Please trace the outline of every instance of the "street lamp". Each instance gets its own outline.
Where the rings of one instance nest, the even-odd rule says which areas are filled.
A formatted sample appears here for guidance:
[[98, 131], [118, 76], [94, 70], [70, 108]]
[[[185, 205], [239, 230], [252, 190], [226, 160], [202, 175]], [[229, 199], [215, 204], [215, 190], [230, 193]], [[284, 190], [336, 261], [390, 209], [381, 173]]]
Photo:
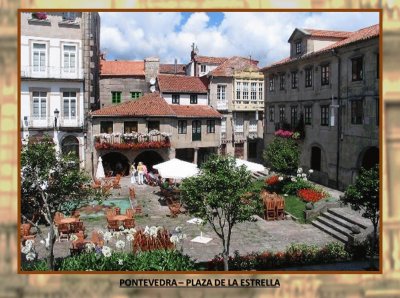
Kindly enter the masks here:
[[59, 114], [60, 113], [57, 108], [54, 110], [54, 126], [57, 131], [57, 122]]

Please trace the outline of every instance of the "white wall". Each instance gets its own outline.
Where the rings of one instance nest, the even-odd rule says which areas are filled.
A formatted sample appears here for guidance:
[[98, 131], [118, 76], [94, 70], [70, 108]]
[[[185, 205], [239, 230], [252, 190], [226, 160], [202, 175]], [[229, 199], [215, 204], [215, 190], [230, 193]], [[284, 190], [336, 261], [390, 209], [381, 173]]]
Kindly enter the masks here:
[[[180, 105], [190, 105], [190, 94], [180, 94]], [[198, 94], [198, 105], [208, 105], [208, 98], [206, 94]], [[166, 101], [168, 104], [172, 104], [172, 94], [167, 94], [163, 93], [162, 96]]]

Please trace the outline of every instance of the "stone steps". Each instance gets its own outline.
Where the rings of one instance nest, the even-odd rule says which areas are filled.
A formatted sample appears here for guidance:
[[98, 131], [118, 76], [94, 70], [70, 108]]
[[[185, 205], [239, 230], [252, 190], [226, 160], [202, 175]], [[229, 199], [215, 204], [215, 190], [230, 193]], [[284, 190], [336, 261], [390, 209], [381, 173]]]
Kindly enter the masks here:
[[251, 175], [253, 180], [257, 180], [264, 179], [269, 176], [268, 175], [266, 172], [262, 172], [258, 171], [259, 172], [252, 172], [252, 174]]
[[335, 238], [344, 243], [347, 243], [348, 241], [348, 237], [343, 234], [316, 220], [312, 222], [312, 225], [325, 232]]

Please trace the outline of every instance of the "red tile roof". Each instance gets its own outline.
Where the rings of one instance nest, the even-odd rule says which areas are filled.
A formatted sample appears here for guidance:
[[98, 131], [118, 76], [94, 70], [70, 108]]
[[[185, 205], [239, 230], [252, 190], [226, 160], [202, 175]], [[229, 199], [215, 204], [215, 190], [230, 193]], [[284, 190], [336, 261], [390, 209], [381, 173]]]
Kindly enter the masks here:
[[220, 113], [211, 107], [206, 105], [170, 105], [171, 109], [175, 112], [178, 118], [221, 118], [222, 116]]
[[231, 58], [230, 58], [220, 65], [210, 73], [213, 76], [218, 76], [229, 77], [233, 76], [234, 72], [234, 71], [238, 71], [249, 70], [258, 71], [259, 67], [257, 66], [258, 62], [257, 60], [251, 60], [247, 58], [235, 56]]
[[91, 115], [96, 116], [153, 116], [174, 117], [176, 116], [175, 112], [171, 109], [167, 102], [162, 98], [158, 92], [146, 94], [138, 99], [133, 101], [130, 101], [115, 105], [102, 108], [98, 110], [92, 112]]
[[315, 37], [327, 37], [345, 39], [343, 38], [347, 38], [354, 32], [346, 31], [337, 31], [329, 30], [309, 29], [302, 29], [303, 32], [309, 33], [310, 36]]
[[[160, 64], [159, 69], [159, 73], [162, 74], [175, 74], [175, 64]], [[176, 67], [176, 74], [179, 75], [186, 75], [185, 68], [185, 64], [177, 64]]]
[[379, 23], [359, 30], [351, 33], [349, 37], [332, 44], [326, 47], [315, 52], [313, 52], [297, 57], [287, 57], [281, 60], [261, 69], [263, 71], [268, 70], [274, 67], [279, 66], [290, 63], [297, 60], [309, 58], [322, 53], [330, 51], [330, 50], [342, 47], [358, 42], [374, 38], [379, 37]]
[[170, 105], [162, 98], [158, 92], [146, 94], [135, 101], [130, 101], [107, 107], [91, 112], [91, 115], [96, 117], [127, 117], [131, 116], [142, 117], [161, 117], [184, 118], [221, 118], [221, 114], [209, 106], [203, 105]]
[[209, 64], [220, 64], [226, 61], [229, 58], [223, 57], [218, 57], [200, 56], [196, 56], [195, 58], [196, 62], [200, 63]]
[[207, 93], [208, 89], [208, 79], [205, 77], [178, 76], [176, 75], [158, 75], [158, 81], [159, 87], [161, 92], [174, 92], [185, 93], [183, 92], [192, 93]]
[[144, 76], [144, 61], [112, 61], [100, 60], [100, 75], [103, 76]]

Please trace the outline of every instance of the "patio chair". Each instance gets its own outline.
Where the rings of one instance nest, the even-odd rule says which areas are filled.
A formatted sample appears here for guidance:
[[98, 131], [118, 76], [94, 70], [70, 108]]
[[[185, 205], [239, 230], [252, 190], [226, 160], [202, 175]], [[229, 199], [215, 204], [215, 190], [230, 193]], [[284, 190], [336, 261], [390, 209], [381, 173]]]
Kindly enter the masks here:
[[101, 181], [97, 179], [94, 179], [94, 181], [91, 186], [94, 190], [95, 189], [101, 188]]
[[172, 203], [174, 204], [169, 204], [168, 206], [170, 210], [171, 215], [169, 215], [173, 218], [177, 217], [181, 212], [180, 213], [181, 204], [179, 203]]
[[61, 242], [61, 239], [66, 239], [68, 241], [69, 239], [70, 229], [68, 224], [58, 224], [58, 232], [59, 238], [58, 236], [58, 241]]
[[277, 219], [284, 219], [285, 215], [284, 209], [285, 207], [285, 200], [282, 198], [280, 198], [276, 200], [276, 215]]
[[91, 242], [95, 244], [96, 246], [100, 248], [103, 247], [104, 243], [104, 241], [102, 237], [98, 232], [94, 231], [93, 230], [92, 235]]
[[265, 219], [268, 220], [275, 220], [276, 218], [275, 205], [275, 201], [272, 199], [268, 199], [266, 200], [265, 209]]
[[56, 212], [54, 217], [54, 221], [56, 224], [57, 225], [59, 224], [61, 219], [65, 217], [64, 216], [62, 213], [58, 212]]
[[133, 209], [132, 208], [128, 208], [127, 210], [126, 208], [125, 215], [129, 217], [127, 218], [131, 218], [130, 219], [134, 217], [134, 213], [135, 213]]
[[72, 217], [79, 218], [80, 216], [80, 212], [76, 210], [72, 212]]
[[70, 225], [70, 232], [75, 233], [79, 233], [81, 230], [83, 234], [85, 230], [84, 223], [81, 221], [77, 221], [79, 222], [72, 222]]
[[72, 242], [70, 249], [70, 252], [71, 256], [76, 255], [84, 251], [86, 243], [86, 241], [79, 239], [77, 240]]
[[110, 182], [106, 182], [102, 187], [101, 190], [103, 195], [108, 193], [109, 192], [112, 187], [113, 189], [113, 185], [112, 181], [108, 181]]
[[116, 220], [107, 220], [108, 222], [108, 230], [111, 231], [118, 231], [119, 229], [118, 221]]
[[142, 206], [139, 205], [135, 207], [135, 214], [142, 214]]
[[21, 240], [23, 245], [25, 245], [25, 241], [28, 240], [34, 240], [35, 236], [30, 233], [31, 225], [29, 224], [22, 224], [21, 227]]
[[116, 177], [112, 182], [112, 186], [114, 189], [119, 188], [121, 188], [120, 183], [121, 175], [119, 174], [118, 173]]
[[129, 189], [130, 199], [132, 200], [136, 198], [136, 195], [134, 187], [130, 187]]
[[135, 219], [131, 218], [133, 219], [125, 219], [123, 222], [123, 226], [127, 229], [134, 228], [135, 226]]

